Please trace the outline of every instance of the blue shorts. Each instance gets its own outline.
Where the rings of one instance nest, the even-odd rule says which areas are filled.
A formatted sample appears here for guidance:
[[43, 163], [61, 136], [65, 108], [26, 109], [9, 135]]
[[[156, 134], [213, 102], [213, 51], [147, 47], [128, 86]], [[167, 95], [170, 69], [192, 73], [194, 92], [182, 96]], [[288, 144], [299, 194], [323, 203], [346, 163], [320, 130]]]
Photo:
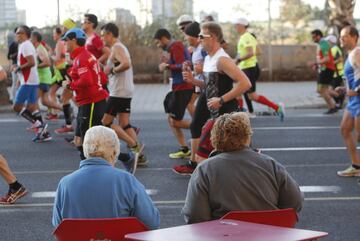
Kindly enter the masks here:
[[50, 85], [48, 84], [40, 83], [38, 87], [39, 87], [39, 89], [43, 91], [45, 93], [47, 93], [49, 91], [50, 87]]
[[360, 106], [359, 104], [357, 105], [347, 105], [347, 107], [346, 107], [349, 112], [353, 118], [358, 117], [360, 116]]
[[15, 100], [15, 104], [25, 104], [25, 103], [29, 104], [33, 104], [37, 103], [38, 95], [38, 89], [39, 85], [21, 85], [18, 90], [16, 94]]

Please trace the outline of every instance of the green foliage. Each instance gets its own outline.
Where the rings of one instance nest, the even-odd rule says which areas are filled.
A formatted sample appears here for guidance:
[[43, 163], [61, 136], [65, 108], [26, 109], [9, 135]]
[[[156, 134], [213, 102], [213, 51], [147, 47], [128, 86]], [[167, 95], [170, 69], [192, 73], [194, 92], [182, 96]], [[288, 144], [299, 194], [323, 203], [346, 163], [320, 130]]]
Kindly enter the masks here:
[[312, 9], [310, 5], [309, 4], [305, 4], [302, 0], [282, 0], [282, 3], [280, 9], [280, 18], [284, 21], [290, 22], [293, 26], [294, 28], [298, 27], [298, 24], [302, 21], [306, 23], [307, 22], [308, 22], [311, 17]]

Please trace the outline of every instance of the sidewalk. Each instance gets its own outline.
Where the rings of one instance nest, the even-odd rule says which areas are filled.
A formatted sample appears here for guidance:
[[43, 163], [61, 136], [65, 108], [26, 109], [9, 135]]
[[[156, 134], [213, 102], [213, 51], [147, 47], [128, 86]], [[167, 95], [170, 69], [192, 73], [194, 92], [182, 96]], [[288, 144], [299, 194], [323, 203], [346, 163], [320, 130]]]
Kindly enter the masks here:
[[[325, 103], [323, 99], [319, 97], [318, 93], [316, 91], [316, 82], [261, 82], [257, 84], [257, 93], [265, 96], [276, 103], [283, 102], [287, 108], [325, 108]], [[151, 84], [147, 85], [144, 84], [140, 85], [136, 85], [136, 89], [132, 104], [132, 108], [133, 112], [156, 112], [163, 111], [163, 100], [169, 89], [169, 85], [159, 84]], [[263, 111], [268, 109], [267, 107], [254, 103], [254, 109], [257, 111]]]
[[[259, 82], [257, 85], [257, 93], [265, 96], [275, 102], [281, 102], [285, 103], [286, 108], [318, 108], [325, 107], [325, 102], [316, 92], [316, 82]], [[157, 112], [163, 112], [163, 100], [169, 89], [169, 86], [165, 84], [137, 84], [135, 88], [135, 93], [132, 104], [132, 110], [134, 113]], [[12, 112], [12, 108], [9, 104], [5, 106], [0, 106], [0, 112]], [[267, 107], [254, 103], [254, 107], [256, 111], [260, 111], [267, 110]]]

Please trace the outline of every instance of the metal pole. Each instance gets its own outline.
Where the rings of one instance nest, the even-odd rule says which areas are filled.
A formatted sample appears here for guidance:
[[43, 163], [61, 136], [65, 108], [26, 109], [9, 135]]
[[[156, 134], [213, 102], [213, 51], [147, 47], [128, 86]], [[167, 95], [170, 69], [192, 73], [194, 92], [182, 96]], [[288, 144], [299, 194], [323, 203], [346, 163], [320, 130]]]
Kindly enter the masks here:
[[162, 24], [164, 28], [165, 26], [165, 0], [162, 0]]
[[60, 5], [59, 1], [61, 0], [57, 0], [57, 24], [59, 27], [60, 23]]
[[271, 4], [271, 0], [268, 0], [268, 58], [269, 76], [269, 81], [272, 81], [273, 79], [273, 74], [272, 57], [272, 48], [271, 41], [272, 37], [271, 22], [271, 9], [270, 11]]

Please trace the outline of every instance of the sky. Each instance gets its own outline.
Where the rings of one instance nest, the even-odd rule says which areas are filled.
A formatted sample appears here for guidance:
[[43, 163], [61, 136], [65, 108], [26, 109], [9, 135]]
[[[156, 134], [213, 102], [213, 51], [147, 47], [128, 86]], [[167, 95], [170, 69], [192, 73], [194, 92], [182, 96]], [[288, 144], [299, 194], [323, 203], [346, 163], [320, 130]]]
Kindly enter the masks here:
[[[240, 8], [245, 10], [244, 17], [248, 18], [250, 21], [259, 20], [264, 20], [268, 19], [267, 11], [268, 5], [268, 0], [222, 0], [220, 5], [220, 1], [198, 0], [194, 0], [194, 14], [196, 19], [197, 13], [202, 10], [206, 12], [218, 11], [219, 20], [222, 22], [230, 21], [236, 17], [240, 17], [235, 14], [234, 6], [238, 5]], [[123, 8], [128, 9], [139, 19], [140, 14], [139, 5], [137, 0], [105, 0], [101, 1], [97, 0], [59, 0], [60, 4], [60, 21], [72, 16], [72, 13], [81, 12], [91, 12], [95, 14], [100, 18], [106, 16], [109, 10], [113, 8]], [[26, 10], [27, 25], [41, 27], [47, 25], [52, 25], [56, 24], [57, 18], [57, 0], [16, 0], [17, 8]], [[271, 14], [274, 19], [279, 16], [279, 5], [282, 0], [271, 0]], [[312, 5], [321, 8], [324, 6], [325, 0], [303, 0], [303, 1]], [[354, 17], [356, 18], [360, 18], [360, 3], [356, 3]], [[146, 0], [146, 1], [151, 5], [151, 0]], [[168, 2], [172, 0], [164, 0]], [[146, 21], [143, 16], [143, 21]]]

